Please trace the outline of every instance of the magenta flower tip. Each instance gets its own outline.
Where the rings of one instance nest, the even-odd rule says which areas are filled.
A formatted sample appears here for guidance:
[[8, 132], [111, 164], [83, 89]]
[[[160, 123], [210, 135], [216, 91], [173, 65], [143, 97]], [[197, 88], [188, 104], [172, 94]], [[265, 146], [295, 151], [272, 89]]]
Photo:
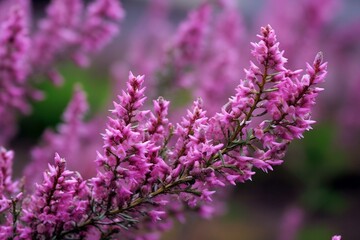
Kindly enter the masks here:
[[341, 235], [334, 235], [332, 238], [332, 240], [341, 240], [342, 236], [341, 238]]

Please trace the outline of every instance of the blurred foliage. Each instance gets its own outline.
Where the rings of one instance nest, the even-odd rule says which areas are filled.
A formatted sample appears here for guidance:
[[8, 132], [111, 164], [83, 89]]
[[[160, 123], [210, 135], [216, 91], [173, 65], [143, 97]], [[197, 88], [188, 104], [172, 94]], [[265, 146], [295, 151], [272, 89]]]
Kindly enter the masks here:
[[55, 86], [48, 80], [43, 81], [36, 87], [44, 93], [44, 100], [40, 101], [35, 101], [32, 103], [33, 109], [31, 114], [22, 118], [20, 122], [20, 129], [21, 137], [36, 139], [43, 133], [44, 129], [49, 127], [54, 128], [61, 120], [62, 115], [73, 94], [74, 87], [78, 84], [83, 88], [87, 95], [87, 99], [90, 107], [89, 115], [102, 110], [109, 101], [110, 93], [111, 95], [110, 82], [107, 76], [101, 75], [104, 71], [97, 71], [97, 69], [81, 69], [70, 63], [59, 66], [59, 70], [65, 81], [59, 86]]
[[[290, 152], [290, 159], [294, 158], [297, 161], [292, 161], [287, 165], [290, 172], [300, 180], [303, 190], [301, 191], [300, 202], [308, 209], [314, 211], [337, 213], [343, 211], [346, 207], [346, 202], [341, 195], [328, 184], [333, 179], [347, 170], [346, 154], [336, 143], [336, 126], [328, 123], [316, 124], [315, 129], [305, 134], [305, 138], [296, 144], [290, 149], [294, 150]], [[297, 157], [293, 155], [297, 153]]]
[[307, 184], [311, 184], [334, 174], [339, 174], [346, 169], [345, 153], [336, 142], [337, 137], [336, 126], [326, 123], [316, 124], [313, 130], [305, 133], [304, 139], [295, 143], [293, 147], [302, 148], [303, 156], [295, 161], [291, 161], [289, 168], [292, 173], [307, 182]]
[[331, 235], [332, 237], [334, 234], [334, 230], [330, 229], [327, 227], [320, 226], [316, 225], [312, 225], [302, 230], [299, 235], [297, 239], [298, 240], [310, 240], [331, 239]]

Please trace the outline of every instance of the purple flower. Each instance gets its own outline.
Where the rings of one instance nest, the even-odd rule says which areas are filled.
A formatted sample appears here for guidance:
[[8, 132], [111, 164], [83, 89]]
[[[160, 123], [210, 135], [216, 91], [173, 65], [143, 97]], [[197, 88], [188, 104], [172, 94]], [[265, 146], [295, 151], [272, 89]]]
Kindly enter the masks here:
[[11, 205], [11, 203], [10, 199], [12, 196], [20, 191], [19, 186], [19, 182], [17, 181], [13, 181], [12, 178], [12, 169], [14, 153], [13, 151], [8, 151], [5, 149], [1, 147], [0, 150], [0, 213], [1, 213], [8, 209]]
[[123, 96], [119, 96], [119, 103], [114, 102], [114, 108], [112, 111], [116, 118], [110, 118], [105, 134], [103, 135], [104, 143], [104, 154], [98, 153], [97, 163], [100, 167], [104, 168], [105, 172], [99, 172], [94, 181], [95, 200], [100, 201], [100, 205], [105, 204], [103, 211], [109, 211], [128, 204], [132, 194], [139, 188], [139, 184], [143, 182], [147, 173], [149, 173], [149, 168], [152, 164], [148, 162], [146, 156], [151, 149], [148, 141], [143, 141], [144, 136], [141, 129], [136, 126], [147, 112], [138, 110], [142, 105], [145, 99], [144, 90], [142, 87], [144, 76], [135, 76], [130, 72], [127, 92], [123, 92]]
[[149, 123], [147, 127], [147, 133], [152, 142], [156, 143], [160, 143], [164, 142], [165, 139], [168, 132], [170, 128], [169, 121], [167, 117], [168, 113], [168, 109], [170, 102], [165, 100], [161, 97], [157, 98], [159, 99], [153, 101], [155, 114], [151, 113], [150, 114]]
[[22, 187], [19, 181], [12, 180], [12, 167], [14, 155], [14, 151], [8, 151], [2, 147], [0, 147], [0, 217], [4, 220], [0, 228], [0, 239], [7, 239], [17, 234], [17, 229], [14, 225], [18, 218], [20, 210], [18, 208], [18, 203], [22, 201], [24, 193], [21, 190]]
[[85, 182], [78, 173], [66, 170], [66, 161], [57, 154], [55, 156], [55, 165], [49, 164], [48, 169], [44, 173], [44, 181], [40, 184], [36, 184], [36, 192], [28, 198], [24, 200], [23, 207], [22, 221], [28, 224], [24, 229], [20, 229], [20, 237], [26, 239], [30, 238], [37, 239], [47, 238], [57, 236], [61, 236], [62, 232], [73, 229], [78, 222], [86, 218], [86, 214], [89, 210], [89, 203], [88, 198], [89, 190]]

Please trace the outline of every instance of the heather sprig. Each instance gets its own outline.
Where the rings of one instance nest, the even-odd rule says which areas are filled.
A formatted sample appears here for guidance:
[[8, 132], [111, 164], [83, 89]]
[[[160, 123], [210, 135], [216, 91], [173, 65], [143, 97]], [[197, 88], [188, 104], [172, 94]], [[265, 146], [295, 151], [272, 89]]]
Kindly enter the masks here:
[[0, 238], [3, 239], [7, 238], [7, 237], [16, 235], [18, 231], [17, 221], [19, 217], [20, 213], [18, 205], [20, 205], [24, 195], [21, 188], [22, 188], [20, 181], [16, 180], [12, 180], [12, 168], [14, 155], [14, 151], [9, 151], [1, 147], [0, 150], [0, 224], [1, 222], [0, 231]]
[[44, 180], [41, 184], [37, 184], [35, 192], [32, 196], [25, 200], [23, 204], [23, 213], [20, 220], [28, 224], [20, 232], [20, 239], [60, 239], [61, 234], [65, 231], [72, 229], [76, 226], [78, 222], [86, 218], [86, 214], [89, 210], [89, 202], [87, 198], [89, 190], [86, 183], [78, 173], [70, 171], [66, 169], [66, 161], [57, 154], [55, 156], [55, 165], [49, 165], [48, 168], [44, 173]]
[[0, 148], [0, 213], [2, 213], [6, 210], [11, 206], [11, 198], [15, 194], [19, 192], [20, 192], [19, 183], [19, 181], [16, 181], [12, 180], [12, 167], [13, 163], [14, 153], [13, 151], [8, 151], [4, 148]]
[[[44, 182], [37, 184], [35, 192], [24, 198], [20, 217], [12, 234], [21, 238], [83, 239], [91, 235], [98, 239], [117, 237], [132, 239], [144, 237], [153, 239], [157, 237], [156, 232], [169, 228], [170, 218], [177, 215], [186, 208], [196, 210], [205, 217], [212, 213], [211, 202], [217, 188], [244, 182], [251, 179], [258, 169], [267, 172], [282, 163], [288, 144], [311, 128], [311, 109], [320, 90], [316, 85], [323, 82], [326, 74], [326, 65], [320, 52], [316, 57], [312, 65], [308, 64], [306, 73], [301, 76], [299, 70], [293, 71], [285, 67], [286, 60], [279, 47], [274, 30], [269, 25], [261, 29], [260, 40], [252, 45], [252, 53], [258, 63], [251, 62], [249, 68], [245, 70], [246, 78], [241, 80], [234, 94], [217, 114], [208, 117], [201, 99], [196, 100], [181, 122], [175, 125], [169, 123], [167, 116], [169, 102], [160, 98], [154, 102], [154, 111], [142, 110], [145, 100], [144, 76], [135, 76], [130, 72], [126, 88], [114, 103], [103, 138], [104, 143], [102, 152], [97, 153], [96, 163], [98, 167], [96, 176], [84, 181], [79, 174], [65, 169], [66, 161], [56, 154], [55, 165], [50, 165], [44, 175]], [[79, 109], [82, 113], [81, 100], [73, 102], [65, 116], [68, 121], [77, 120], [77, 115], [72, 110]]]
[[[104, 139], [104, 154], [99, 154], [97, 162], [105, 169], [94, 179], [94, 195], [96, 205], [104, 216], [117, 219], [111, 231], [116, 227], [120, 231], [127, 226], [133, 226], [147, 218], [158, 220], [167, 218], [167, 212], [157, 210], [158, 207], [169, 201], [169, 196], [176, 196], [182, 202], [186, 202], [191, 209], [211, 200], [214, 193], [214, 188], [248, 180], [255, 174], [254, 167], [265, 171], [272, 170], [272, 166], [280, 164], [290, 141], [301, 136], [304, 131], [310, 129], [310, 108], [319, 89], [313, 86], [324, 80], [326, 64], [322, 63], [321, 55], [317, 56], [312, 66], [308, 65], [307, 72], [299, 81], [299, 71], [289, 71], [284, 66], [286, 61], [281, 52], [273, 29], [269, 26], [262, 29], [259, 42], [254, 44], [253, 53], [260, 66], [252, 63], [250, 69], [246, 70], [248, 79], [242, 80], [235, 94], [221, 112], [210, 118], [207, 117], [200, 100], [196, 100], [193, 107], [177, 126], [171, 136], [176, 139], [175, 144], [160, 145], [148, 139], [145, 134], [148, 129], [143, 121], [148, 113], [139, 110], [145, 99], [142, 86], [143, 76], [134, 77], [131, 73], [128, 85], [128, 92], [119, 97], [120, 103], [114, 103], [115, 108], [113, 112], [117, 118], [110, 120]], [[266, 118], [259, 124], [251, 123], [255, 117]], [[158, 179], [154, 179], [152, 173], [158, 172]], [[275, 114], [273, 110], [275, 106], [281, 114]], [[274, 101], [280, 104], [274, 106]], [[298, 90], [294, 92], [294, 85]], [[83, 226], [91, 223], [85, 222]]]

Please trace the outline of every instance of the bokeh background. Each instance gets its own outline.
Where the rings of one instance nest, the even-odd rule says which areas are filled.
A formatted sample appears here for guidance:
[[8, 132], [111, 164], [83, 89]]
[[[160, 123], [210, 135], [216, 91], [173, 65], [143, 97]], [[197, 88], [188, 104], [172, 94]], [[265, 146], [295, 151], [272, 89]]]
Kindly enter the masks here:
[[[250, 41], [256, 41], [256, 35], [262, 25], [270, 23], [276, 31], [281, 45], [289, 59], [289, 66], [296, 68], [303, 68], [306, 61], [311, 62], [318, 51], [324, 51], [325, 60], [329, 62], [329, 75], [313, 116], [318, 122], [311, 132], [306, 133], [303, 140], [295, 141], [290, 147], [284, 164], [268, 174], [258, 172], [252, 181], [227, 190], [224, 197], [226, 203], [218, 217], [205, 221], [194, 214], [189, 214], [186, 224], [175, 224], [173, 230], [164, 234], [163, 239], [242, 239], [253, 240], [262, 239], [297, 240], [328, 239], [335, 234], [341, 234], [345, 240], [360, 239], [360, 147], [360, 6], [360, 0], [302, 0], [298, 1], [272, 0], [238, 1], [232, 7], [236, 13], [240, 29], [233, 29], [240, 35], [236, 45], [237, 67], [233, 74], [235, 79], [243, 77], [242, 69], [248, 65], [250, 58]], [[59, 64], [60, 71], [66, 80], [62, 86], [56, 87], [46, 80], [37, 86], [44, 91], [46, 98], [40, 102], [32, 102], [33, 110], [30, 116], [20, 116], [18, 134], [8, 146], [16, 150], [16, 170], [15, 175], [20, 176], [25, 164], [29, 161], [29, 150], [39, 142], [44, 131], [49, 128], [55, 131], [61, 120], [61, 115], [70, 99], [75, 83], [80, 83], [87, 94], [90, 110], [86, 117], [89, 121], [100, 114], [104, 119], [113, 98], [124, 86], [129, 69], [136, 74], [146, 74], [151, 80], [147, 89], [153, 99], [158, 92], [172, 99], [172, 113], [177, 114], [193, 101], [192, 90], [202, 87], [196, 84], [188, 87], [179, 84], [169, 88], [170, 80], [160, 83], [156, 82], [168, 46], [170, 46], [180, 23], [186, 18], [189, 10], [197, 7], [202, 1], [181, 0], [157, 1], [164, 9], [159, 11], [149, 8], [151, 1], [122, 0], [122, 4], [127, 14], [121, 26], [121, 33], [101, 54], [97, 56], [89, 68], [81, 69], [69, 62], [63, 62]], [[35, 0], [32, 5], [37, 18], [42, 18], [47, 1]], [[220, 106], [227, 100], [225, 98], [216, 100]], [[193, 81], [200, 80], [197, 78], [189, 78]], [[214, 11], [221, 12], [220, 7]]]

